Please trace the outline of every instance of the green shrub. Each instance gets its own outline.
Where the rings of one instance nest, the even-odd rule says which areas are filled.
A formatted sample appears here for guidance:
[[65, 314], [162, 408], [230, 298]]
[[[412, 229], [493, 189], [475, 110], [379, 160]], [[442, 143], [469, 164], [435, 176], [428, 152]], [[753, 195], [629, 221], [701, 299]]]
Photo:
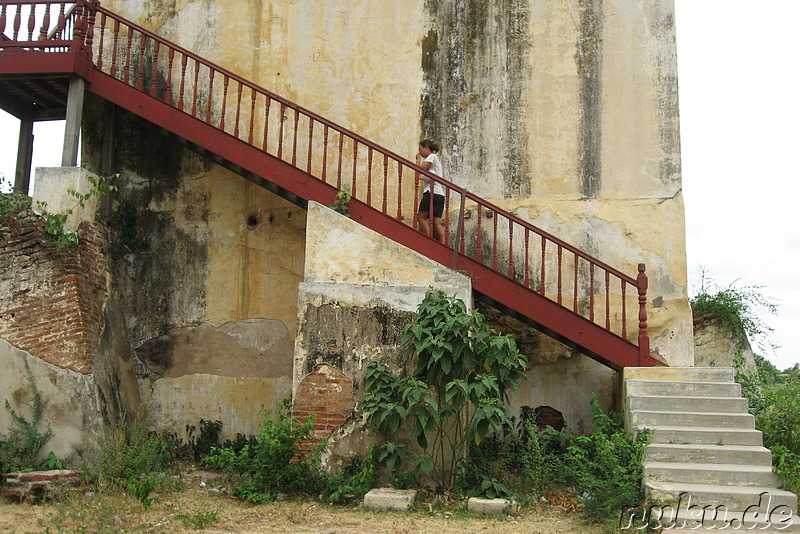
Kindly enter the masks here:
[[354, 457], [347, 462], [338, 476], [331, 477], [327, 482], [326, 500], [335, 504], [345, 504], [358, 501], [371, 489], [375, 486], [377, 478], [377, 467], [375, 457], [377, 448], [373, 447], [364, 458]]
[[53, 435], [49, 425], [43, 433], [38, 430], [41, 423], [44, 404], [27, 361], [24, 361], [26, 377], [31, 394], [26, 404], [30, 408], [31, 414], [30, 421], [12, 409], [8, 400], [5, 401], [5, 407], [9, 411], [12, 421], [12, 425], [5, 434], [0, 433], [0, 472], [5, 472], [33, 470], [39, 467], [38, 456], [42, 448]]
[[288, 400], [275, 415], [265, 411], [263, 423], [255, 444], [246, 444], [239, 452], [232, 448], [214, 447], [205, 459], [206, 465], [222, 470], [235, 485], [233, 494], [246, 502], [261, 503], [275, 500], [280, 493], [292, 495], [303, 494], [317, 494], [325, 489], [325, 477], [319, 467], [319, 452], [320, 446], [308, 452], [304, 451], [305, 445], [312, 436], [313, 421], [309, 419], [303, 422], [294, 421], [288, 413]]
[[[371, 423], [380, 430], [396, 435], [403, 427], [410, 430], [409, 441], [420, 446], [424, 452], [414, 460], [414, 472], [432, 475], [441, 491], [453, 489], [457, 467], [465, 456], [470, 443], [478, 444], [493, 431], [497, 432], [510, 421], [504, 410], [508, 390], [516, 388], [518, 379], [525, 376], [526, 358], [520, 354], [512, 337], [499, 335], [486, 325], [480, 313], [467, 310], [463, 301], [440, 290], [429, 289], [419, 307], [417, 316], [404, 327], [401, 339], [409, 358], [416, 358], [415, 370], [411, 376], [396, 376], [385, 363], [374, 361], [368, 364], [365, 376], [365, 395], [359, 408], [369, 415]], [[486, 495], [502, 489], [490, 479], [483, 478], [479, 487], [486, 488]], [[394, 445], [398, 454], [405, 454], [400, 445]]]

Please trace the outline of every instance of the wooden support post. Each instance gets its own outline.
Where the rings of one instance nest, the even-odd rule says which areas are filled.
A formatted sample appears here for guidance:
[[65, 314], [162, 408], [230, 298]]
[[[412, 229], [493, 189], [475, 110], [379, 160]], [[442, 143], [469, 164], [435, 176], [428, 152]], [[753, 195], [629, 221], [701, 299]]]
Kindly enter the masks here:
[[20, 128], [17, 157], [14, 186], [14, 191], [20, 193], [27, 195], [29, 194], [33, 146], [33, 120], [29, 119], [22, 119], [20, 122]]
[[84, 79], [75, 75], [70, 81], [68, 95], [62, 161], [61, 165], [64, 167], [73, 167], [78, 165], [78, 157], [79, 139], [86, 83]]

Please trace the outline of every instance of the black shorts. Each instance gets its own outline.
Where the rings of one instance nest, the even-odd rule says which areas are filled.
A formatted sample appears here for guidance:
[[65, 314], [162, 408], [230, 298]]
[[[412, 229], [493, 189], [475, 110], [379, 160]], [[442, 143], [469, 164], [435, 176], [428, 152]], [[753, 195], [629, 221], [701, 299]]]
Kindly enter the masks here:
[[[433, 203], [433, 217], [437, 218], [441, 218], [444, 209], [445, 201], [444, 195], [434, 194]], [[418, 209], [418, 213], [429, 213], [431, 204], [430, 199], [430, 192], [426, 191], [423, 196]]]

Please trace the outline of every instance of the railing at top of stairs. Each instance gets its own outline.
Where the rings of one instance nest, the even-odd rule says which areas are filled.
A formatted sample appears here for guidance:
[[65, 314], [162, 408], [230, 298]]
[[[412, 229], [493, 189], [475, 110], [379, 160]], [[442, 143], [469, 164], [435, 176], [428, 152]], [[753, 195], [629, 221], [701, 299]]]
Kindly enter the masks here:
[[[506, 302], [537, 295], [630, 345], [638, 354], [638, 366], [659, 364], [649, 354], [646, 305], [647, 278], [643, 264], [639, 264], [636, 277], [626, 275], [514, 215], [448, 181], [430, 173], [406, 159], [310, 111], [200, 57], [104, 9], [95, 0], [35, 1], [0, 0], [0, 47], [0, 51], [48, 54], [67, 51], [89, 57], [94, 69], [286, 163], [341, 191], [347, 185], [354, 199], [403, 224], [416, 228], [413, 212], [420, 199], [420, 177], [424, 175], [445, 188], [444, 222], [447, 246], [420, 235], [418, 239], [430, 241], [426, 247], [445, 246], [453, 251], [454, 266], [470, 271], [486, 268], [512, 282], [520, 295], [505, 298]], [[614, 354], [598, 355], [612, 364], [618, 361]], [[630, 357], [616, 367], [633, 364]], [[326, 202], [331, 199], [304, 199]]]

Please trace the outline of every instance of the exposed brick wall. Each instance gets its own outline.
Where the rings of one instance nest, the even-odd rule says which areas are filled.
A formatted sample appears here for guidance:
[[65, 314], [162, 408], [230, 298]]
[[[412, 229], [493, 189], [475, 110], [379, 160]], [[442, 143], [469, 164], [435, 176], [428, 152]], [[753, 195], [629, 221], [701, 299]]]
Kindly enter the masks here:
[[85, 374], [92, 373], [93, 354], [97, 346], [102, 328], [102, 313], [107, 291], [108, 270], [107, 257], [107, 234], [104, 226], [81, 223], [79, 246], [58, 251], [55, 242], [42, 233], [42, 221], [31, 215], [19, 222], [8, 223], [0, 229], [0, 337], [17, 347], [52, 364]]
[[308, 445], [316, 444], [330, 435], [332, 431], [343, 423], [352, 412], [355, 406], [355, 401], [353, 393], [353, 381], [335, 367], [325, 364], [318, 364], [300, 383], [296, 390], [293, 405], [293, 416], [300, 420], [305, 420], [309, 417], [314, 417], [314, 424], [313, 439], [309, 441]]

